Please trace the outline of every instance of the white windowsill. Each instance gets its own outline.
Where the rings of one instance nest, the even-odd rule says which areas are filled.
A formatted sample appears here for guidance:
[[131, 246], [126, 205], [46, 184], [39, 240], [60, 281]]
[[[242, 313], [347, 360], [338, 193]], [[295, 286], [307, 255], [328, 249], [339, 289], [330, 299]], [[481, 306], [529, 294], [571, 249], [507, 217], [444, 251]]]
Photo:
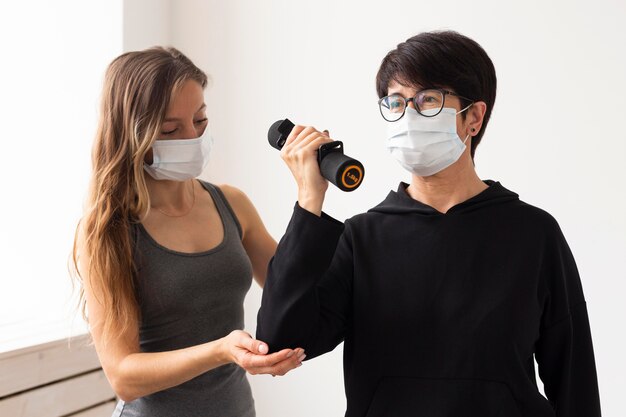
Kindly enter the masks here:
[[81, 318], [76, 318], [73, 322], [69, 319], [61, 320], [57, 318], [46, 319], [38, 318], [27, 318], [25, 319], [17, 319], [10, 321], [0, 322], [0, 359], [6, 358], [16, 355], [22, 354], [31, 350], [37, 350], [47, 344], [57, 344], [64, 340], [69, 343], [71, 339], [79, 337], [83, 338], [88, 332], [87, 326]]

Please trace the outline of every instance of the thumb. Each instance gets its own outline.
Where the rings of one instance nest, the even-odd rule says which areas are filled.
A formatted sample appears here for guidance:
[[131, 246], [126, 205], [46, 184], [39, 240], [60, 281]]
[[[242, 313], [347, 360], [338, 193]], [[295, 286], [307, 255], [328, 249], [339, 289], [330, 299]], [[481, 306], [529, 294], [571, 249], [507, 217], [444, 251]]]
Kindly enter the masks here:
[[263, 342], [253, 338], [248, 334], [243, 334], [240, 342], [241, 346], [251, 352], [256, 354], [260, 354], [264, 355], [268, 353], [269, 349], [267, 345]]
[[269, 351], [268, 345], [261, 341], [257, 340], [255, 341], [256, 345], [256, 351], [260, 354], [264, 355], [268, 353]]

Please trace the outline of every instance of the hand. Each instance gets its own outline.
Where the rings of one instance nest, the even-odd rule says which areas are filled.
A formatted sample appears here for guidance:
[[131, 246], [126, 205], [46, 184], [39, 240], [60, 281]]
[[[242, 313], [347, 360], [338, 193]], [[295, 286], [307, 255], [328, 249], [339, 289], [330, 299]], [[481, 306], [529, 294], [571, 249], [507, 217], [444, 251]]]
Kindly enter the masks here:
[[246, 332], [239, 330], [235, 330], [223, 339], [225, 352], [228, 362], [235, 363], [253, 375], [260, 374], [284, 375], [291, 370], [297, 367], [301, 366], [302, 362], [306, 356], [303, 349], [299, 348], [295, 349], [285, 349], [275, 353], [268, 355], [269, 347], [263, 342], [255, 339]]
[[329, 136], [327, 131], [321, 132], [312, 127], [295, 126], [288, 137], [281, 151], [281, 156], [288, 166], [294, 177], [298, 186], [298, 202], [301, 207], [319, 216], [321, 215], [322, 207], [325, 194], [328, 187], [328, 182], [321, 174], [317, 158], [317, 151], [321, 145], [332, 141]]

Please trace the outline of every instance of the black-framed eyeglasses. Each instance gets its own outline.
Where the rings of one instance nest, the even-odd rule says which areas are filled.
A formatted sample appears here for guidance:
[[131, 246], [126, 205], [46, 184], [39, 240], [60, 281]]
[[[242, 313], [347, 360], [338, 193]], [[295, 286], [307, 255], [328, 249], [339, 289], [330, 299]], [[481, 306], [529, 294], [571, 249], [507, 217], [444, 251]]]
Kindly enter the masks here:
[[392, 94], [379, 99], [378, 103], [381, 115], [387, 122], [394, 122], [402, 118], [404, 115], [409, 103], [412, 102], [416, 111], [421, 115], [427, 117], [433, 117], [438, 115], [442, 110], [445, 104], [446, 95], [452, 95], [473, 103], [474, 101], [448, 90], [442, 89], [425, 89], [417, 92], [415, 96], [409, 98], [405, 98], [399, 94]]

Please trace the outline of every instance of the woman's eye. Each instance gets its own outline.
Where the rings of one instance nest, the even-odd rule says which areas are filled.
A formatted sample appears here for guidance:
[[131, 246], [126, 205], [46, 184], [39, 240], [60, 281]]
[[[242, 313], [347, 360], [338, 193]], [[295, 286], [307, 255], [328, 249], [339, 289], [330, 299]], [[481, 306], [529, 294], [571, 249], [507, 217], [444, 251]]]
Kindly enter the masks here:
[[205, 122], [209, 119], [207, 118], [203, 118], [203, 119], [195, 121], [196, 124], [200, 124]]
[[165, 135], [169, 135], [174, 133], [177, 129], [176, 128], [170, 131], [162, 131], [161, 134]]

